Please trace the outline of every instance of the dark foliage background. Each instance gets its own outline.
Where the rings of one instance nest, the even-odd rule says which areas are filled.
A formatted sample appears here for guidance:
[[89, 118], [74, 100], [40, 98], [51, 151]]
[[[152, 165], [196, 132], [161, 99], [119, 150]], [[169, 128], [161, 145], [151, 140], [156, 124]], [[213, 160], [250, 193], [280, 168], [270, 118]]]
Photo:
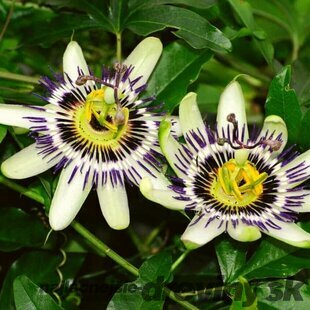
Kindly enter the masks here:
[[[32, 93], [44, 91], [37, 82], [40, 76], [62, 71], [62, 55], [71, 37], [82, 46], [87, 63], [98, 75], [103, 65], [111, 66], [116, 60], [116, 37], [121, 38], [123, 58], [127, 55], [143, 37], [150, 35], [160, 38], [164, 45], [163, 55], [150, 80], [144, 96], [156, 93], [158, 102], [164, 102], [164, 110], [177, 115], [177, 105], [188, 90], [197, 92], [201, 112], [211, 124], [214, 120], [220, 94], [226, 85], [238, 74], [244, 74], [239, 79], [247, 101], [247, 111], [249, 124], [262, 123], [264, 115], [277, 114], [285, 120], [289, 131], [289, 144], [296, 144], [302, 152], [310, 147], [310, 66], [309, 58], [310, 2], [306, 0], [128, 0], [56, 0], [10, 1], [0, 0], [0, 103], [44, 104]], [[62, 232], [53, 232], [47, 237], [49, 230], [47, 212], [58, 177], [51, 172], [46, 172], [40, 176], [17, 182], [0, 177], [0, 282], [2, 286], [0, 297], [0, 309], [136, 309], [197, 309], [303, 309], [310, 309], [309, 251], [289, 246], [265, 236], [254, 243], [237, 243], [224, 234], [207, 245], [190, 253], [186, 252], [179, 238], [189, 221], [183, 214], [165, 209], [144, 199], [137, 188], [128, 187], [131, 215], [131, 226], [124, 231], [112, 231], [103, 221], [95, 192], [89, 196], [73, 226]], [[32, 142], [26, 132], [0, 125], [0, 162]], [[105, 244], [139, 269], [128, 272], [116, 261], [106, 256]], [[309, 217], [305, 216], [299, 218], [303, 228], [310, 231]]]

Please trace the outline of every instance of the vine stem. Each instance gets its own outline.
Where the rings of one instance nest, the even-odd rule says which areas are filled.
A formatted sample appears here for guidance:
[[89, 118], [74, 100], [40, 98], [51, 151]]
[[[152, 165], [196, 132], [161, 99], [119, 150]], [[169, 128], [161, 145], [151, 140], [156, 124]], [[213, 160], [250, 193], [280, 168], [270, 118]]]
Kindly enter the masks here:
[[109, 257], [119, 265], [131, 273], [136, 276], [139, 276], [139, 272], [137, 268], [131, 264], [126, 260], [110, 248], [100, 240], [82, 225], [76, 221], [71, 222], [71, 227], [78, 233], [86, 239], [88, 243], [89, 243], [97, 249], [104, 253], [105, 255]]
[[[139, 276], [139, 270], [125, 259], [110, 248], [106, 244], [100, 240], [94, 235], [86, 228], [82, 225], [76, 221], [71, 222], [71, 227], [81, 236], [86, 240], [91, 247], [95, 249], [99, 252], [107, 256], [112, 259], [112, 260], [132, 274], [137, 277]], [[0, 174], [0, 183], [41, 204], [44, 204], [44, 198], [40, 195], [6, 178]], [[164, 291], [167, 297], [174, 301], [180, 305], [185, 309], [192, 310], [200, 310], [190, 303], [186, 301], [178, 294], [166, 287], [164, 287]]]
[[191, 251], [192, 250], [187, 250], [181, 254], [176, 261], [172, 264], [171, 271], [171, 272], [175, 271], [175, 270], [183, 261]]
[[40, 195], [35, 192], [28, 189], [6, 178], [2, 175], [0, 173], [0, 183], [11, 189], [12, 189], [33, 200], [41, 204], [44, 204], [44, 198]]

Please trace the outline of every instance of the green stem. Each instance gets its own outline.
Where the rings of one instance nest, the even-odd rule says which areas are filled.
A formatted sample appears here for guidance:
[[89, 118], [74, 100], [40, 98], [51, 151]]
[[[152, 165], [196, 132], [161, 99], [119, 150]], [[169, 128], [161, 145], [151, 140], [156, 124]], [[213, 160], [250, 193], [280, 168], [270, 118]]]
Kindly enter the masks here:
[[[85, 239], [92, 248], [105, 255], [109, 257], [114, 261], [132, 274], [137, 277], [139, 276], [139, 270], [125, 259], [115, 252], [104, 243], [100, 240], [82, 225], [76, 221], [71, 222], [71, 227], [81, 236], [85, 238]], [[2, 175], [0, 173], [0, 183], [26, 196], [39, 203], [44, 204], [44, 200], [43, 197], [36, 193], [12, 181], [7, 179]], [[183, 297], [169, 289], [165, 287], [164, 290], [166, 296], [180, 305], [185, 309], [192, 310], [198, 310], [198, 308], [188, 302], [183, 300]]]
[[138, 277], [139, 273], [138, 269], [131, 264], [126, 260], [106, 245], [89, 231], [83, 226], [74, 220], [71, 224], [71, 227], [82, 236], [86, 239], [88, 243], [92, 245], [109, 257], [114, 261], [125, 269], [127, 270], [134, 275]]
[[187, 250], [181, 254], [176, 261], [172, 264], [171, 271], [171, 272], [175, 271], [175, 270], [184, 260], [191, 251], [192, 250]]
[[0, 78], [1, 78], [18, 81], [23, 82], [25, 82], [35, 84], [39, 84], [39, 78], [31, 77], [18, 74], [8, 72], [0, 71]]
[[33, 200], [36, 201], [41, 204], [44, 204], [44, 198], [40, 195], [14, 182], [10, 180], [5, 178], [4, 176], [0, 174], [0, 183], [6, 186], [7, 187], [12, 189]]
[[180, 294], [176, 293], [169, 289], [165, 287], [164, 290], [165, 294], [172, 300], [179, 304], [179, 305], [183, 306], [184, 309], [193, 310], [199, 310], [199, 308], [195, 307], [195, 306], [188, 302], [183, 300], [183, 298]]
[[122, 34], [121, 32], [117, 32], [116, 35], [116, 55], [118, 63], [121, 63], [122, 57]]
[[215, 294], [217, 292], [221, 292], [227, 288], [224, 286], [219, 286], [221, 287], [216, 287], [208, 289], [202, 289], [202, 290], [186, 292], [178, 293], [178, 295], [183, 297], [183, 298], [187, 297], [200, 296], [198, 295], [209, 294], [207, 295]]

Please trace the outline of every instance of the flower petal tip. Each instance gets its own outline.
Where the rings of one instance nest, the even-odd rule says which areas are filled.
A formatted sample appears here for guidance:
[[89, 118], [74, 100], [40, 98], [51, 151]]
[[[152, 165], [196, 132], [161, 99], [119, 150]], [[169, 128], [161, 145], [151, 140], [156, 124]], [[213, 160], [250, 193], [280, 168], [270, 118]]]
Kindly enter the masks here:
[[190, 92], [186, 94], [183, 98], [180, 104], [180, 105], [183, 104], [188, 103], [189, 100], [196, 100], [197, 96], [197, 94], [193, 92]]
[[201, 244], [198, 244], [194, 242], [187, 240], [183, 240], [181, 236], [181, 239], [183, 243], [187, 250], [194, 250], [202, 246]]
[[8, 165], [8, 161], [6, 160], [1, 164], [1, 168], [0, 168], [3, 175], [8, 178], [15, 179], [15, 175], [16, 176], [14, 172], [12, 174], [11, 168], [10, 170], [10, 165]]
[[139, 43], [145, 47], [148, 47], [150, 49], [160, 51], [161, 54], [163, 47], [162, 43], [159, 38], [153, 37], [148, 37], [141, 41], [141, 43]]
[[129, 219], [127, 222], [127, 220], [122, 223], [121, 222], [115, 223], [114, 224], [108, 223], [110, 227], [111, 228], [115, 230], [123, 230], [127, 228], [128, 228], [128, 227], [130, 223]]
[[70, 223], [62, 221], [58, 218], [57, 218], [51, 214], [49, 214], [49, 223], [51, 227], [54, 231], [59, 231], [63, 230], [69, 226], [70, 224]]
[[140, 78], [139, 82], [135, 85], [140, 86], [146, 83], [149, 77], [153, 71], [161, 55], [163, 48], [161, 41], [158, 39], [153, 37], [149, 37], [140, 42], [124, 62], [125, 65], [129, 66], [133, 66], [134, 68], [131, 74], [132, 79]]
[[230, 228], [228, 231], [229, 235], [236, 240], [242, 242], [252, 242], [257, 240], [261, 238], [262, 235], [258, 228], [254, 226], [253, 226], [240, 225], [235, 228]]
[[265, 118], [265, 122], [270, 122], [278, 124], [282, 124], [282, 125], [286, 126], [285, 122], [284, 121], [280, 116], [276, 115], [270, 115]]
[[310, 239], [306, 240], [298, 241], [294, 241], [286, 239], [276, 238], [279, 240], [295, 247], [301, 248], [305, 248], [309, 249], [310, 247]]
[[[228, 103], [232, 103], [238, 105], [238, 109], [240, 104], [241, 104], [243, 109], [244, 103], [244, 98], [241, 86], [237, 81], [232, 81], [226, 86], [220, 98], [220, 105], [222, 105], [224, 104], [228, 106]], [[233, 106], [231, 110], [233, 111]]]
[[[68, 74], [68, 75], [72, 81], [76, 80], [79, 74], [78, 73], [78, 68], [83, 71], [85, 75], [89, 75], [89, 70], [87, 64], [83, 55], [82, 49], [76, 41], [71, 41], [67, 46], [63, 56], [63, 69], [64, 73]], [[65, 78], [66, 80], [66, 75]]]

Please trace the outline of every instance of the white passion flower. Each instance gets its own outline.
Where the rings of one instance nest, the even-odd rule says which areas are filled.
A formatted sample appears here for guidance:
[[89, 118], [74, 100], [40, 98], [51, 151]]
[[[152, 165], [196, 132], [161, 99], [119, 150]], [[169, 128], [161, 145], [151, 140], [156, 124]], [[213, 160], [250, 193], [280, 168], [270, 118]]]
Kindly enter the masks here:
[[167, 184], [158, 167], [156, 152], [160, 150], [158, 142], [158, 129], [162, 116], [158, 113], [153, 113], [151, 107], [147, 107], [147, 103], [155, 98], [136, 99], [140, 92], [144, 90], [147, 82], [162, 52], [162, 45], [159, 39], [150, 37], [142, 41], [122, 64], [116, 64], [113, 70], [103, 69], [102, 78], [94, 77], [89, 71], [80, 46], [74, 41], [69, 43], [63, 57], [63, 65], [64, 75], [57, 78], [55, 82], [44, 76], [41, 82], [48, 92], [47, 97], [41, 97], [49, 103], [44, 106], [0, 105], [0, 124], [29, 128], [37, 141], [33, 144], [20, 151], [2, 163], [1, 170], [6, 177], [16, 179], [27, 178], [41, 173], [52, 167], [57, 171], [62, 170], [54, 196], [52, 200], [49, 215], [50, 226], [55, 230], [61, 230], [67, 227], [76, 216], [92, 187], [96, 188], [102, 212], [108, 224], [115, 229], [124, 229], [130, 224], [129, 212], [125, 181], [138, 186], [143, 177], [152, 176], [159, 187]]
[[151, 179], [145, 178], [140, 184], [140, 189], [147, 198], [169, 208], [179, 210], [191, 210], [196, 213], [181, 238], [188, 249], [204, 245], [225, 231], [234, 239], [245, 242], [254, 241], [261, 237], [261, 232], [287, 243], [299, 247], [310, 247], [310, 235], [294, 222], [298, 213], [310, 211], [310, 190], [305, 188], [304, 183], [310, 176], [310, 150], [300, 155], [291, 148], [283, 151], [287, 140], [287, 129], [282, 119], [275, 115], [266, 117], [261, 133], [255, 131], [249, 136], [246, 118], [244, 98], [239, 84], [234, 80], [226, 88], [222, 94], [219, 102], [216, 127], [214, 131], [203, 123], [196, 101], [196, 94], [188, 93], [181, 102], [179, 110], [180, 126], [187, 144], [180, 144], [170, 133], [170, 123], [164, 120], [160, 126], [159, 141], [163, 152], [177, 176], [171, 179], [172, 184], [165, 189], [159, 188]]

